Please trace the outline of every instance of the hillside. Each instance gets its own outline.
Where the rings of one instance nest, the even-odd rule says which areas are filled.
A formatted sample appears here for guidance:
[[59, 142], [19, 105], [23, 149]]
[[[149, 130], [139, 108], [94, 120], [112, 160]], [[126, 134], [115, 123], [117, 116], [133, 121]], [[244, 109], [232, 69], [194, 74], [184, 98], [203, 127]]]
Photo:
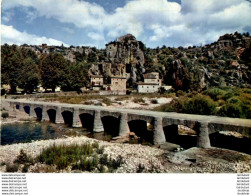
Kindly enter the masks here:
[[[80, 47], [48, 46], [44, 44], [40, 46], [23, 45], [19, 46], [14, 45], [10, 46], [6, 44], [2, 46], [1, 53], [2, 73], [2, 84], [10, 84], [14, 93], [17, 86], [22, 88], [29, 92], [33, 91], [36, 85], [40, 83], [47, 88], [59, 86], [64, 90], [78, 90], [82, 87], [89, 85], [88, 75], [102, 75], [107, 78], [111, 76], [116, 75], [127, 77], [127, 87], [135, 87], [137, 82], [142, 81], [144, 73], [153, 72], [159, 72], [164, 84], [168, 85], [172, 85], [175, 90], [194, 91], [199, 91], [214, 86], [230, 86], [251, 88], [251, 36], [247, 33], [241, 34], [236, 32], [233, 34], [226, 34], [222, 36], [215, 42], [208, 45], [197, 47], [196, 46], [185, 48], [181, 47], [177, 48], [165, 47], [152, 49], [146, 48], [141, 41], [137, 41], [135, 37], [129, 34], [119, 38], [118, 40], [108, 43], [105, 50], [87, 47]], [[59, 73], [53, 77], [51, 82], [47, 84], [48, 78], [44, 79], [46, 74], [51, 76], [51, 73], [43, 70], [50, 70]], [[24, 79], [28, 74], [32, 78], [28, 81]], [[26, 87], [31, 80], [35, 85]]]

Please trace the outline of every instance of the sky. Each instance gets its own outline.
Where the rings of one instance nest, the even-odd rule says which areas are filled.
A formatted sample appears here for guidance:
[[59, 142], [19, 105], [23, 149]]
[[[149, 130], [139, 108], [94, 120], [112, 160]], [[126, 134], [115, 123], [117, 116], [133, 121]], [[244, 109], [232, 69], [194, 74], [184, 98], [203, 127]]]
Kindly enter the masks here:
[[113, 40], [128, 33], [133, 34], [136, 38], [144, 43], [148, 47], [154, 48], [158, 46], [161, 47], [164, 45], [172, 47], [202, 45], [214, 42], [222, 35], [226, 33], [242, 32], [247, 32], [251, 33], [251, 0], [2, 0], [1, 17], [1, 44], [5, 43], [21, 45], [22, 44], [41, 45], [43, 42], [49, 45], [82, 46], [94, 46], [98, 48], [105, 48], [105, 44]]

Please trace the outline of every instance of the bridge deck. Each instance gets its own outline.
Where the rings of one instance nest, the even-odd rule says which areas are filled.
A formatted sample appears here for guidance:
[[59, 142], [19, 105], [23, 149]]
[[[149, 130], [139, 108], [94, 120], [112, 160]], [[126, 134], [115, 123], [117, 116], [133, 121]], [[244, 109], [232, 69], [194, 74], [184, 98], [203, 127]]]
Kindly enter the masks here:
[[251, 120], [249, 119], [231, 118], [227, 117], [223, 117], [208, 115], [204, 115], [186, 114], [171, 112], [161, 112], [145, 110], [130, 109], [114, 108], [110, 108], [106, 107], [89, 105], [75, 104], [58, 103], [52, 102], [32, 101], [22, 100], [12, 100], [6, 99], [8, 100], [3, 100], [1, 101], [29, 104], [34, 104], [52, 106], [57, 106], [75, 108], [90, 110], [98, 110], [112, 112], [116, 112], [132, 114], [148, 116], [155, 117], [160, 117], [174, 119], [193, 121], [212, 123], [216, 123], [221, 124], [239, 126], [250, 127], [251, 129]]

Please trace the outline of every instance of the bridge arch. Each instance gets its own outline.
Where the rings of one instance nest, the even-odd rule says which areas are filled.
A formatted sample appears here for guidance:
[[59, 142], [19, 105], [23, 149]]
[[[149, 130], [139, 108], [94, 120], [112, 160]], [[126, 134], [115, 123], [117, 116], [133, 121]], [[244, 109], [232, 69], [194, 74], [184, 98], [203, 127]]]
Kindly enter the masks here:
[[216, 132], [209, 134], [210, 142], [212, 147], [224, 148], [241, 152], [249, 154], [251, 154], [251, 138], [249, 138], [240, 134], [239, 134], [234, 133], [233, 135], [231, 131], [218, 131], [220, 132]]
[[51, 108], [47, 110], [47, 113], [49, 117], [49, 121], [55, 123], [56, 121], [56, 110]]
[[88, 113], [81, 113], [79, 116], [82, 126], [82, 127], [87, 129], [87, 130], [92, 132], [93, 130], [94, 116], [92, 114]]
[[196, 147], [197, 145], [197, 131], [188, 127], [184, 125], [179, 125], [174, 124], [170, 125], [167, 125], [163, 127], [163, 129], [166, 141], [172, 143], [180, 145], [183, 148], [188, 149], [186, 148]]
[[113, 116], [110, 116], [109, 115], [101, 117], [101, 120], [104, 128], [104, 132], [108, 134], [113, 136], [114, 137], [119, 135], [119, 126], [120, 122], [119, 119]]
[[26, 114], [30, 114], [30, 106], [28, 105], [24, 105], [23, 107], [24, 111]]
[[140, 137], [140, 138], [139, 142], [143, 142], [145, 141], [151, 143], [153, 143], [153, 137], [152, 124], [145, 120], [139, 119], [135, 119], [137, 120], [130, 120], [128, 123], [128, 127], [129, 125], [130, 132], [134, 132], [136, 135], [136, 136]]
[[20, 109], [20, 104], [15, 104], [15, 109], [19, 109], [18, 110]]
[[73, 124], [73, 112], [72, 112], [68, 110], [65, 110], [62, 112], [61, 113], [63, 117], [64, 123], [69, 126], [71, 127]]
[[41, 121], [42, 119], [42, 108], [40, 107], [35, 107], [34, 110], [37, 117], [37, 121]]

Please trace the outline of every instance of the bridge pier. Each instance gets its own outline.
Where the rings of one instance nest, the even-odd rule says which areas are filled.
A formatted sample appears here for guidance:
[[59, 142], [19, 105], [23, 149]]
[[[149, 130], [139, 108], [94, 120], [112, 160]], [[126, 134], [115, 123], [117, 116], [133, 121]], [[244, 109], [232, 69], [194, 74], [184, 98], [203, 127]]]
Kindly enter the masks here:
[[30, 105], [30, 112], [29, 116], [31, 117], [35, 117], [33, 118], [37, 117], [35, 110], [35, 109], [34, 105]]
[[95, 110], [94, 119], [93, 132], [103, 132], [104, 130], [103, 124], [102, 123], [100, 114], [100, 110]]
[[9, 107], [11, 111], [15, 111], [15, 106], [14, 102], [9, 102]]
[[130, 132], [128, 124], [128, 117], [127, 113], [121, 113], [120, 119], [119, 132], [119, 136], [123, 136], [129, 134]]
[[154, 144], [161, 144], [166, 142], [166, 141], [163, 129], [162, 121], [162, 117], [155, 117], [154, 120], [153, 135], [153, 140]]
[[197, 138], [197, 147], [204, 148], [209, 148], [211, 147], [209, 135], [208, 130], [208, 123], [204, 123], [206, 122], [202, 123], [199, 123], [198, 133]]
[[24, 109], [24, 105], [25, 104], [21, 103], [19, 105], [19, 111], [26, 113]]
[[61, 111], [61, 108], [62, 110], [61, 106], [58, 106], [56, 112], [56, 116], [55, 123], [58, 123], [56, 124], [60, 123], [64, 123], [64, 121]]
[[79, 115], [79, 109], [78, 108], [74, 108], [73, 117], [73, 125], [71, 126], [76, 127], [82, 127]]
[[47, 111], [47, 106], [44, 105], [42, 109], [42, 117], [41, 121], [49, 121], [49, 117]]

